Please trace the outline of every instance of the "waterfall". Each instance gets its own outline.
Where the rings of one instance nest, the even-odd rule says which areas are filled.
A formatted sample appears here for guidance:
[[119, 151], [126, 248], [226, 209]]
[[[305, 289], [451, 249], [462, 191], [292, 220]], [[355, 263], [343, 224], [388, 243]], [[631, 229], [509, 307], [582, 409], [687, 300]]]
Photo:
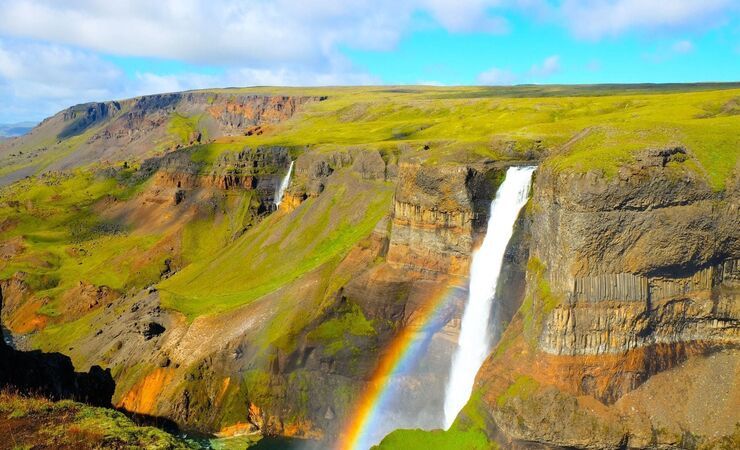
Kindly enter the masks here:
[[485, 237], [481, 246], [473, 255], [470, 273], [470, 285], [468, 298], [463, 314], [458, 344], [452, 359], [450, 376], [446, 390], [444, 405], [445, 429], [449, 428], [462, 408], [467, 402], [471, 394], [475, 377], [480, 367], [489, 353], [491, 344], [489, 325], [493, 299], [503, 263], [504, 252], [513, 233], [513, 227], [521, 209], [527, 201], [532, 174], [536, 167], [510, 167], [507, 171], [504, 182], [500, 186], [492, 203]]
[[284, 194], [286, 190], [289, 185], [290, 179], [294, 164], [294, 161], [291, 161], [289, 167], [288, 171], [278, 187], [277, 191], [276, 191], [274, 203], [277, 210], [281, 203]]

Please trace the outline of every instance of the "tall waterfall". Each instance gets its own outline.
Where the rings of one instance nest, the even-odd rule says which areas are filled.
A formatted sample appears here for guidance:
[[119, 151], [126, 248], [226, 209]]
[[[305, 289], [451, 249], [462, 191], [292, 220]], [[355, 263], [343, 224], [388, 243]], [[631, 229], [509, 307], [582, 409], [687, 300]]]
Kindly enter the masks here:
[[291, 161], [289, 167], [288, 171], [285, 176], [282, 180], [276, 192], [275, 197], [274, 203], [277, 209], [280, 205], [282, 201], [283, 196], [286, 190], [289, 185], [290, 179], [294, 164], [294, 161]]
[[510, 167], [507, 171], [505, 179], [492, 202], [486, 235], [480, 248], [474, 253], [471, 266], [469, 295], [463, 314], [457, 349], [453, 356], [449, 381], [446, 389], [444, 406], [445, 428], [449, 428], [462, 408], [467, 402], [471, 394], [475, 376], [490, 351], [491, 343], [489, 325], [493, 299], [503, 263], [504, 252], [513, 233], [513, 227], [521, 209], [527, 201], [532, 174], [536, 167]]

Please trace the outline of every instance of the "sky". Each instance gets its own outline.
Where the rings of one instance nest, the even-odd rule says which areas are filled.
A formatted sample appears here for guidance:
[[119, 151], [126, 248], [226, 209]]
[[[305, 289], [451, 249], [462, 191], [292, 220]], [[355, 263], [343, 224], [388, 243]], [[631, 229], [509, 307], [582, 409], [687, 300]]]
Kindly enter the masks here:
[[267, 85], [301, 86], [411, 84], [446, 85], [482, 85], [730, 81], [740, 81], [740, 0], [228, 0], [0, 0], [0, 123], [38, 121], [69, 106], [85, 102], [127, 98], [138, 95], [213, 87]]

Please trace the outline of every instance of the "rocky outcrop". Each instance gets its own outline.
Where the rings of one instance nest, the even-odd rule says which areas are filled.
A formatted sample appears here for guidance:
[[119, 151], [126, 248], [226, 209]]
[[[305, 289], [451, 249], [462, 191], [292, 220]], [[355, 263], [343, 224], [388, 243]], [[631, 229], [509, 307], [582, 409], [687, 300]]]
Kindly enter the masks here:
[[281, 207], [284, 211], [290, 211], [296, 208], [301, 202], [310, 197], [316, 197], [324, 191], [329, 178], [335, 171], [349, 167], [362, 178], [368, 180], [379, 180], [394, 181], [397, 174], [397, 161], [385, 160], [379, 151], [368, 149], [354, 149], [346, 151], [322, 152], [304, 152], [299, 155], [295, 162], [294, 176], [288, 189], [285, 193]]
[[256, 189], [262, 193], [261, 197], [267, 200], [272, 201], [277, 188], [290, 162], [289, 150], [284, 147], [272, 147], [268, 148], [245, 149], [234, 153], [228, 152], [223, 154], [213, 166], [207, 180], [208, 185], [214, 186], [224, 190], [235, 188]]
[[[155, 154], [195, 145], [204, 144], [219, 138], [229, 136], [250, 136], [267, 132], [275, 124], [290, 118], [306, 104], [325, 100], [320, 96], [293, 96], [231, 92], [188, 92], [152, 95], [117, 101], [76, 105], [45, 120], [24, 138], [10, 140], [2, 143], [3, 165], [18, 169], [3, 173], [0, 183], [6, 184], [32, 174], [39, 170], [66, 170], [94, 163], [112, 164], [124, 162], [139, 162]], [[79, 140], [74, 152], [68, 152], [64, 140], [74, 136]]]
[[400, 164], [398, 182], [394, 199], [393, 228], [387, 260], [392, 264], [417, 270], [467, 276], [474, 243], [484, 229], [490, 206], [490, 201], [497, 186], [497, 180], [503, 173], [493, 169], [453, 166], [424, 166], [417, 164]]
[[223, 129], [231, 133], [243, 132], [249, 126], [268, 123], [276, 123], [289, 118], [304, 104], [311, 101], [322, 101], [325, 97], [300, 97], [278, 96], [244, 95], [232, 95], [223, 97], [211, 94], [188, 93], [183, 100], [189, 103], [202, 103], [205, 97], [206, 102], [211, 104], [205, 109], [209, 115], [215, 118]]
[[629, 274], [607, 275], [576, 279], [573, 301], [555, 308], [546, 320], [538, 347], [549, 354], [594, 355], [606, 353], [620, 353], [637, 348], [652, 345], [698, 341], [740, 345], [740, 305], [732, 291], [737, 289], [740, 270], [736, 259], [700, 270], [691, 276], [682, 278], [653, 278], [636, 276]]
[[114, 101], [103, 103], [91, 103], [76, 106], [62, 112], [62, 120], [67, 124], [57, 137], [60, 139], [65, 139], [80, 134], [89, 128], [105, 121], [120, 112], [121, 106], [119, 102]]
[[692, 157], [683, 147], [643, 151], [612, 177], [602, 173], [558, 170], [546, 164], [537, 171], [530, 207], [532, 215], [530, 254], [524, 304], [498, 348], [479, 372], [478, 384], [483, 402], [480, 406], [492, 420], [488, 429], [491, 437], [514, 448], [524, 442], [539, 442], [546, 447], [605, 448], [687, 448], [686, 433], [691, 433], [691, 449], [733, 433], [733, 420], [740, 421], [725, 399], [737, 376], [736, 368], [718, 382], [716, 388], [701, 384], [690, 386], [690, 396], [704, 396], [732, 420], [713, 423], [713, 410], [696, 404], [694, 422], [688, 423], [678, 410], [653, 408], [648, 400], [664, 390], [684, 390], [688, 372], [703, 379], [712, 369], [708, 361], [721, 352], [723, 361], [737, 359], [740, 342], [740, 230], [736, 227], [740, 199], [735, 178], [722, 193], [713, 191], [702, 178], [684, 166]]

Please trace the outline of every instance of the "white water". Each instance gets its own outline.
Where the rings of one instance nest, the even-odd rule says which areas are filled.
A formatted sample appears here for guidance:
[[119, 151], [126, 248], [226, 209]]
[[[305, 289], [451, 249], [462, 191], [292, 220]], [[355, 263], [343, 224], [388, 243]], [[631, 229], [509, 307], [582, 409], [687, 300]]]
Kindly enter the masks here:
[[286, 190], [289, 185], [290, 179], [291, 174], [293, 169], [294, 161], [290, 161], [289, 170], [281, 182], [276, 193], [274, 202], [277, 210], [280, 205], [282, 201], [283, 196]]
[[457, 349], [453, 356], [449, 381], [446, 389], [444, 407], [445, 429], [449, 428], [462, 408], [467, 402], [471, 394], [475, 376], [491, 349], [489, 323], [495, 291], [503, 263], [504, 252], [513, 233], [513, 227], [521, 209], [527, 201], [534, 167], [510, 167], [507, 171], [505, 179], [491, 204], [491, 209], [485, 237], [481, 246], [473, 255], [471, 267], [469, 295], [463, 314]]

